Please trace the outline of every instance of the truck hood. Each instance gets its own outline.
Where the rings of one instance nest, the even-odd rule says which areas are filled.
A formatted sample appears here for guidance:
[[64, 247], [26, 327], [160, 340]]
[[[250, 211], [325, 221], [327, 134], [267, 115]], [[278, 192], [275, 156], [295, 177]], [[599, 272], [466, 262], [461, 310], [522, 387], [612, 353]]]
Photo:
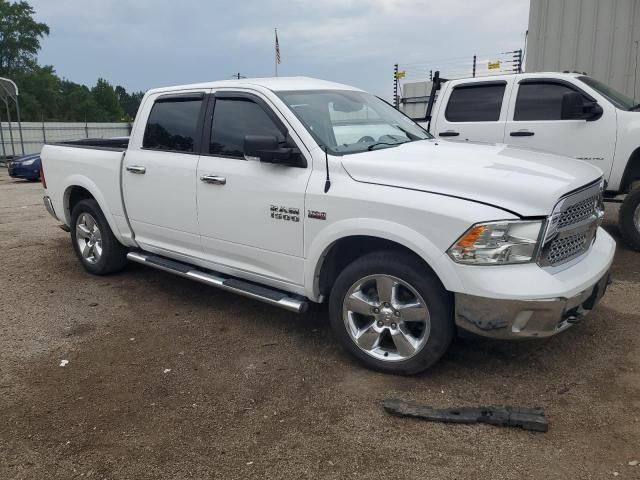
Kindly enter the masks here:
[[532, 150], [515, 148], [500, 144], [475, 144], [428, 140], [411, 142], [399, 146], [342, 156], [342, 164], [349, 174], [355, 181], [417, 190], [462, 198], [488, 204], [524, 216], [549, 215], [560, 197], [600, 178], [603, 174], [599, 169], [583, 161]]

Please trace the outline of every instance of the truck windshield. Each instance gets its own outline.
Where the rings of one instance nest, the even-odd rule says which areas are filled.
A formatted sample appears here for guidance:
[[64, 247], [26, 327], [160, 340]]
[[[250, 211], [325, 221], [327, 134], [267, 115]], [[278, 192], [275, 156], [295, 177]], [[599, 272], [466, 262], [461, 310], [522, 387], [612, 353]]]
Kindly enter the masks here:
[[315, 90], [311, 91], [297, 91], [277, 92], [279, 96], [303, 124], [319, 145], [328, 149], [331, 153], [341, 155], [360, 152], [380, 148], [389, 148], [408, 142], [433, 138], [429, 133], [409, 118], [385, 102], [374, 96], [361, 91], [335, 90]]
[[630, 98], [607, 85], [591, 77], [585, 76], [581, 76], [577, 78], [601, 94], [615, 106], [620, 109], [625, 110], [634, 110], [638, 105]]

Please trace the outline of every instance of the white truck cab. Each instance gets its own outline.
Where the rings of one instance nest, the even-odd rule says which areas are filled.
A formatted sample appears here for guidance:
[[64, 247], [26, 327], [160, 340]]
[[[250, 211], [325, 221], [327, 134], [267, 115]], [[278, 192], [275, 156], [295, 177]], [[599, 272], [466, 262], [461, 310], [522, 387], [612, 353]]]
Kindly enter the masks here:
[[82, 266], [90, 273], [102, 275], [121, 270], [129, 260], [300, 313], [311, 302], [329, 302], [329, 319], [339, 341], [367, 366], [387, 372], [410, 375], [429, 367], [444, 354], [458, 328], [499, 339], [536, 338], [557, 334], [579, 321], [604, 295], [616, 242], [600, 227], [604, 181], [600, 169], [577, 160], [499, 145], [465, 145], [440, 141], [385, 102], [361, 90], [344, 85], [306, 78], [274, 78], [214, 82], [150, 90], [144, 97], [129, 140], [86, 140], [45, 146], [41, 154], [45, 207], [70, 230], [72, 246]]
[[548, 72], [544, 73], [529, 73], [438, 81], [435, 88], [439, 90], [432, 112], [426, 112], [431, 119], [429, 129], [436, 137], [454, 141], [466, 141], [510, 144], [517, 147], [550, 152], [588, 162], [601, 170], [607, 183], [606, 197], [610, 199], [622, 194], [627, 194], [620, 211], [620, 225], [624, 239], [634, 248], [640, 251], [640, 105], [604, 84], [584, 74]]

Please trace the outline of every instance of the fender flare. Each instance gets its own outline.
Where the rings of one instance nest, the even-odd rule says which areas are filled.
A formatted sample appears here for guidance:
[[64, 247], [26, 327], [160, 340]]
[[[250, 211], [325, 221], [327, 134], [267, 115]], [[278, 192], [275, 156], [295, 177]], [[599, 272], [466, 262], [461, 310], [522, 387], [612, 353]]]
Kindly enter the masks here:
[[72, 175], [65, 180], [66, 187], [63, 194], [63, 206], [65, 221], [70, 228], [71, 226], [71, 212], [69, 208], [69, 198], [71, 190], [75, 187], [81, 187], [88, 191], [97, 202], [105, 217], [109, 226], [117, 240], [123, 244], [127, 244], [121, 233], [104, 197], [95, 183], [87, 177], [82, 175]]
[[462, 291], [461, 282], [455, 270], [453, 263], [444, 252], [433, 244], [428, 238], [416, 231], [404, 225], [384, 220], [365, 218], [337, 221], [328, 226], [317, 234], [308, 248], [305, 260], [304, 278], [305, 292], [306, 296], [314, 301], [321, 301], [318, 281], [325, 258], [333, 245], [338, 241], [345, 238], [355, 236], [364, 236], [375, 237], [394, 242], [403, 246], [415, 253], [429, 265], [439, 278], [448, 291]]

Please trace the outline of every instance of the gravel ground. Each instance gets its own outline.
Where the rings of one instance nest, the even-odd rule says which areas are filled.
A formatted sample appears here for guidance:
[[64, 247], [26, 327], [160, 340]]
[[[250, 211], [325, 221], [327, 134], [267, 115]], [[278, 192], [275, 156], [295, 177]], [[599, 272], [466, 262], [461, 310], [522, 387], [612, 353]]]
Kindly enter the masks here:
[[[110, 277], [90, 277], [75, 259], [68, 236], [42, 208], [40, 185], [11, 180], [2, 168], [0, 180], [0, 479], [134, 479], [277, 478], [528, 479], [640, 478], [640, 467], [628, 464], [640, 458], [640, 255], [619, 245], [609, 292], [587, 321], [552, 339], [530, 342], [503, 343], [477, 339], [459, 339], [438, 366], [417, 377], [401, 378], [364, 370], [335, 344], [322, 306], [302, 317], [135, 264]], [[444, 425], [390, 417], [380, 408], [383, 398], [397, 397], [439, 407], [484, 404], [544, 406], [552, 426], [547, 434], [481, 425]], [[618, 238], [615, 207], [606, 214], [606, 229]]]

